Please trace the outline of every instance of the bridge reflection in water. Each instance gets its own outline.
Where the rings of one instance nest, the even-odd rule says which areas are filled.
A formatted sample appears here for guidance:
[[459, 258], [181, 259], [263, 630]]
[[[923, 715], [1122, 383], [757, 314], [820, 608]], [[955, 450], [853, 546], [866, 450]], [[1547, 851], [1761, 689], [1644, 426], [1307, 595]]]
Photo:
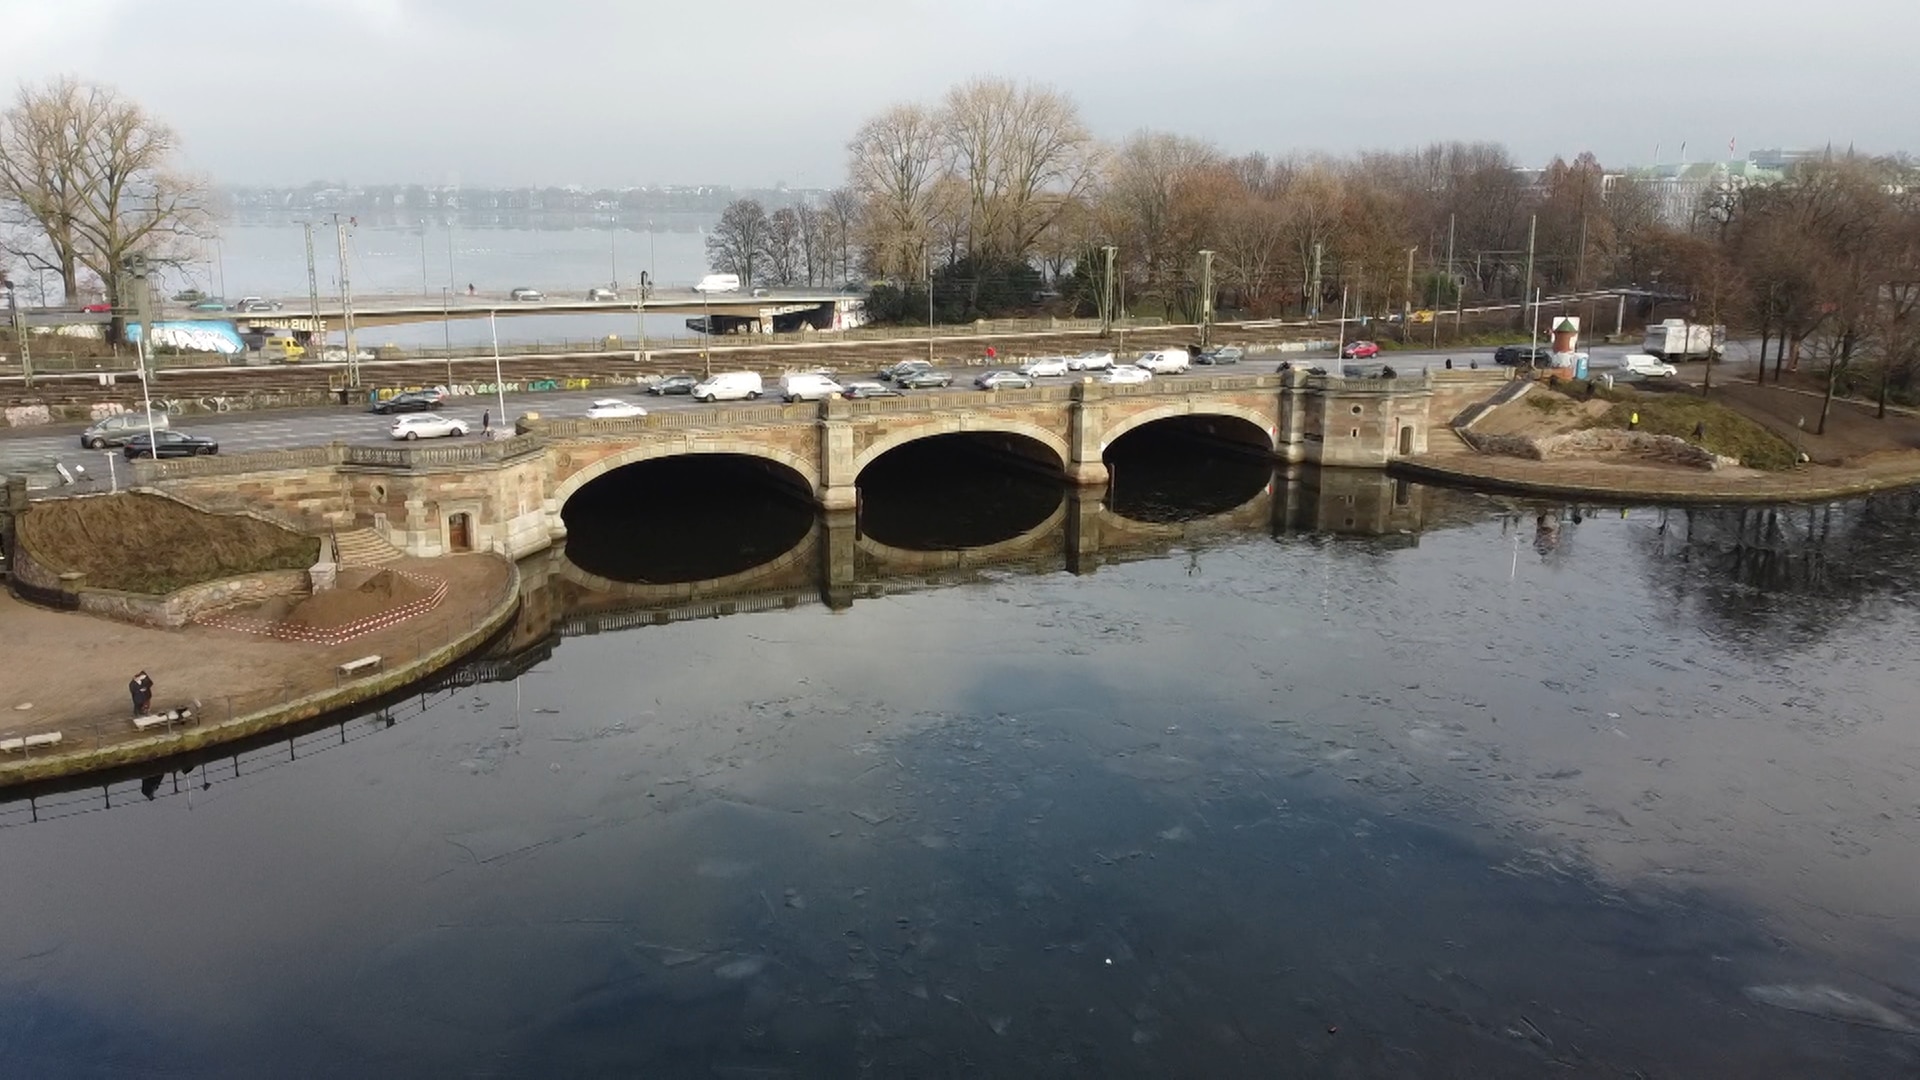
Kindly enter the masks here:
[[[0, 795], [0, 828], [170, 797], [217, 798], [221, 784], [290, 764], [391, 728], [432, 710], [478, 682], [509, 682], [551, 658], [562, 639], [689, 620], [818, 604], [842, 610], [859, 600], [977, 581], [1008, 573], [1094, 573], [1098, 568], [1264, 533], [1278, 538], [1332, 534], [1410, 545], [1427, 525], [1484, 518], [1487, 506], [1466, 496], [1397, 481], [1376, 470], [1274, 469], [1263, 463], [1257, 469], [1208, 467], [1186, 474], [1165, 473], [1138, 498], [1109, 499], [1037, 478], [981, 480], [1001, 492], [994, 512], [958, 499], [928, 499], [925, 485], [872, 484], [859, 510], [823, 515], [777, 491], [731, 519], [696, 501], [689, 523], [624, 546], [582, 527], [567, 542], [521, 560], [521, 605], [514, 622], [480, 653], [440, 676], [354, 710], [135, 769], [22, 787]], [[671, 479], [649, 496], [624, 493], [650, 504], [656, 522]], [[1138, 468], [1119, 482], [1146, 485]], [[607, 521], [632, 522], [622, 509]]]

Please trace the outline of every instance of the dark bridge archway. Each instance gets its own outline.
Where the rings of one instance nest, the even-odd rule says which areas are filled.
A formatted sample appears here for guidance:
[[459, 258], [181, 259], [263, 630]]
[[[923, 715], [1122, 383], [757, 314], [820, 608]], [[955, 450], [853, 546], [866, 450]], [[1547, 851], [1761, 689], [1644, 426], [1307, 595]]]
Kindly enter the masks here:
[[793, 550], [813, 528], [813, 494], [806, 478], [791, 468], [763, 457], [723, 453], [697, 453], [649, 458], [604, 471], [575, 491], [559, 510], [568, 534], [566, 550], [569, 561], [593, 576], [632, 584], [671, 584], [724, 578], [754, 569]]

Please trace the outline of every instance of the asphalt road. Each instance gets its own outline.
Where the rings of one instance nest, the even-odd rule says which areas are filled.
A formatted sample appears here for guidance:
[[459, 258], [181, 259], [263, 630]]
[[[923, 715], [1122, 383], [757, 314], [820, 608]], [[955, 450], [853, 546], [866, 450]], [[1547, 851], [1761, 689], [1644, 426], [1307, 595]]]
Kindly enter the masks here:
[[[369, 413], [364, 406], [331, 407], [194, 415], [175, 418], [174, 429], [217, 440], [222, 454], [315, 446], [337, 441], [358, 445], [387, 445], [393, 417]], [[38, 428], [0, 429], [0, 472], [26, 473], [33, 488], [60, 484], [56, 463], [84, 467], [90, 475], [107, 476], [107, 456], [115, 457], [114, 468], [124, 476], [124, 456], [120, 450], [90, 451], [78, 445], [84, 424], [70, 423]], [[506, 413], [514, 417], [531, 410], [558, 417], [580, 416], [596, 398], [635, 400], [650, 411], [709, 408], [684, 397], [655, 397], [633, 388], [506, 394]], [[1424, 366], [1439, 370], [1450, 357], [1458, 368], [1477, 360], [1483, 368], [1492, 367], [1490, 348], [1469, 350], [1395, 351], [1381, 354], [1373, 363], [1385, 362], [1410, 375]], [[1194, 373], [1271, 372], [1282, 359], [1333, 366], [1331, 353], [1255, 353], [1239, 365], [1218, 368], [1194, 367]], [[497, 397], [455, 397], [440, 413], [468, 421], [477, 434], [485, 410], [497, 426], [501, 419]], [[1617, 371], [1621, 358], [1637, 348], [1600, 345], [1588, 348], [1593, 371]], [[985, 367], [952, 365], [942, 368], [954, 376], [954, 389], [967, 389]], [[1683, 378], [1696, 369], [1683, 368]], [[867, 377], [848, 373], [845, 378]]]

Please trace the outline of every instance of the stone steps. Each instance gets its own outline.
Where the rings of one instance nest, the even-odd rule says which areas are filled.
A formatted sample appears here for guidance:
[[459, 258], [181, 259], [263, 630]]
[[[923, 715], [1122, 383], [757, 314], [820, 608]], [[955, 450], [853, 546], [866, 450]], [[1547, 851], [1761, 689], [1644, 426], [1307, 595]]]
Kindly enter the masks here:
[[377, 566], [402, 558], [404, 553], [369, 528], [362, 528], [335, 534], [336, 562], [343, 566]]

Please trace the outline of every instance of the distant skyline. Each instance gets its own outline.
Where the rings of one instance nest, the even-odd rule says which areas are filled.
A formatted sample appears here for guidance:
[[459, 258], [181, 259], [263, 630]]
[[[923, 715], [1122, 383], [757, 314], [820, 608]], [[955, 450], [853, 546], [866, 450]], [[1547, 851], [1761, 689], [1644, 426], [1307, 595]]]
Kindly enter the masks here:
[[1715, 160], [1761, 148], [1847, 147], [1879, 154], [1920, 148], [1920, 70], [1904, 55], [1920, 32], [1920, 4], [1887, 0], [1831, 0], [1814, 11], [1769, 0], [1632, 1], [1598, 10], [1504, 0], [1466, 0], [1446, 8], [1403, 0], [1317, 6], [1226, 0], [1030, 4], [1025, 0], [976, 0], [963, 10], [929, 0], [845, 0], [810, 6], [752, 0], [689, 6], [590, 0], [543, 6], [485, 0], [0, 0], [0, 69], [20, 82], [68, 74], [113, 85], [179, 131], [185, 163], [225, 185], [296, 185], [324, 176], [355, 184], [411, 183], [610, 188], [670, 185], [829, 188], [842, 181], [845, 144], [863, 120], [898, 101], [935, 102], [948, 87], [976, 75], [1036, 80], [1069, 92], [1097, 136], [1114, 142], [1144, 127], [1207, 138], [1227, 153], [1350, 153], [1456, 139], [1503, 142], [1525, 166], [1591, 151], [1610, 167], [1674, 159]]

